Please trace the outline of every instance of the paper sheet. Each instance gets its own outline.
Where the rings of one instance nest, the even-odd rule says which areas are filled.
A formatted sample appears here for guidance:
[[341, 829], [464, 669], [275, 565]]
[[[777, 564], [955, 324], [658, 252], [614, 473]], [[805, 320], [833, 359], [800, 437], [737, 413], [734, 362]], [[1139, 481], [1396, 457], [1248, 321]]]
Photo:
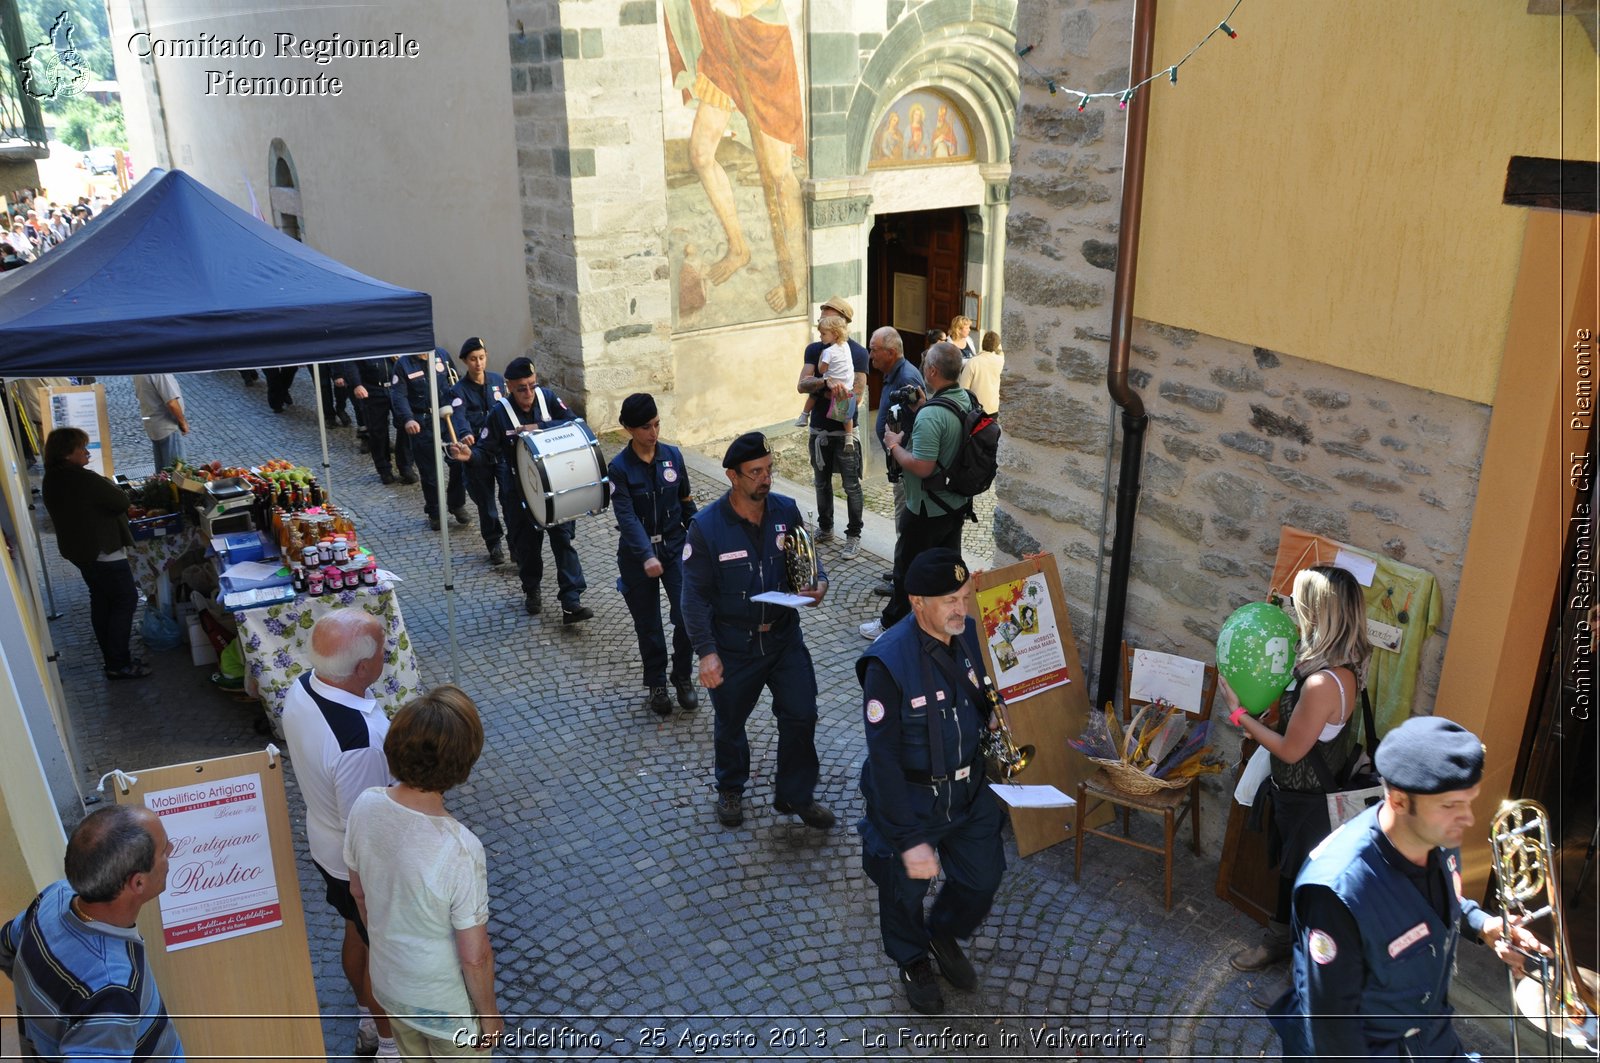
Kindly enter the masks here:
[[1203, 662], [1173, 655], [1142, 649], [1135, 649], [1131, 672], [1129, 697], [1137, 701], [1152, 701], [1159, 698], [1178, 706], [1188, 713], [1197, 714], [1201, 711], [1205, 666]]
[[813, 606], [815, 603], [813, 599], [801, 595], [778, 591], [769, 591], [751, 596], [751, 600], [794, 608], [804, 608]]
[[271, 563], [255, 561], [241, 562], [230, 567], [220, 575], [236, 580], [247, 581], [256, 581], [274, 577], [281, 571], [286, 571], [275, 558]]
[[1076, 806], [1076, 801], [1052, 785], [1030, 785], [1006, 784], [991, 782], [990, 787], [996, 795], [1013, 808], [1038, 808], [1071, 807]]

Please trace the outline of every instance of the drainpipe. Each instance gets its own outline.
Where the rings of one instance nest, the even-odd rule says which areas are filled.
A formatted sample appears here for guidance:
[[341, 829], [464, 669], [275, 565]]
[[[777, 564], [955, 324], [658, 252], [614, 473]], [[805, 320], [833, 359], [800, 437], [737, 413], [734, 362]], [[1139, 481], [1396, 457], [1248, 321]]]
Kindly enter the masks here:
[[[1095, 705], [1101, 706], [1114, 699], [1121, 672], [1121, 649], [1134, 526], [1137, 508], [1145, 433], [1149, 419], [1140, 396], [1128, 383], [1131, 335], [1141, 217], [1149, 106], [1152, 86], [1146, 86], [1131, 100], [1128, 110], [1118, 247], [1115, 274], [1107, 376], [1108, 393], [1121, 411], [1123, 437], [1110, 572]], [[1155, 28], [1156, 0], [1136, 0], [1130, 66], [1130, 84], [1138, 84], [1150, 76]]]

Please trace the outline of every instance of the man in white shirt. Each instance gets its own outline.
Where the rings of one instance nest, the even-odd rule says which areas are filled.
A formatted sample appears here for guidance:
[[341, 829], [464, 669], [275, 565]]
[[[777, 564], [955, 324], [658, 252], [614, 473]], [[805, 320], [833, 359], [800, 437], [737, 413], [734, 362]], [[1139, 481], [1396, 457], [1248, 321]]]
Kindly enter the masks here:
[[157, 472], [173, 464], [174, 460], [183, 456], [182, 437], [188, 434], [189, 426], [184, 412], [181, 392], [176, 377], [171, 374], [148, 374], [135, 376], [134, 380], [144, 428], [152, 444]]
[[345, 829], [350, 808], [365, 789], [393, 782], [383, 747], [390, 722], [369, 691], [384, 671], [386, 657], [384, 628], [372, 614], [353, 608], [333, 611], [315, 624], [310, 641], [311, 670], [301, 675], [291, 686], [284, 703], [282, 727], [306, 809], [306, 833], [310, 853], [327, 886], [326, 899], [345, 921], [341, 960], [361, 1009], [356, 1048], [361, 1055], [377, 1051], [379, 1059], [398, 1058], [387, 1016], [373, 1000], [368, 972], [368, 934], [349, 886], [349, 871], [344, 858]]

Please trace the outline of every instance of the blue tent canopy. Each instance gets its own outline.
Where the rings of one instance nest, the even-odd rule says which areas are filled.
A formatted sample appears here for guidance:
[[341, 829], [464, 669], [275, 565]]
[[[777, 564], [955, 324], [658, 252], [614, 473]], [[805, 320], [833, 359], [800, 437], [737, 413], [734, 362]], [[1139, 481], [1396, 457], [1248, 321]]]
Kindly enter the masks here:
[[372, 279], [280, 233], [181, 172], [153, 170], [78, 234], [28, 267], [0, 276], [0, 376], [120, 375], [293, 365], [425, 351], [434, 348], [431, 296]]

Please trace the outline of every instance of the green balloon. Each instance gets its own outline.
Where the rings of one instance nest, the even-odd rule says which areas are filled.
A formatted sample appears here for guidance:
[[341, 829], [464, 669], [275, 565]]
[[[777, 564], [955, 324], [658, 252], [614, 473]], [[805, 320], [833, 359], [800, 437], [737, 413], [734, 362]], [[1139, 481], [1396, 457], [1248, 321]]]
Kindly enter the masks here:
[[1258, 716], [1266, 711], [1291, 681], [1299, 634], [1297, 625], [1282, 609], [1264, 602], [1254, 602], [1239, 608], [1222, 625], [1217, 644], [1217, 665], [1219, 673], [1236, 693], [1240, 702], [1252, 716]]

